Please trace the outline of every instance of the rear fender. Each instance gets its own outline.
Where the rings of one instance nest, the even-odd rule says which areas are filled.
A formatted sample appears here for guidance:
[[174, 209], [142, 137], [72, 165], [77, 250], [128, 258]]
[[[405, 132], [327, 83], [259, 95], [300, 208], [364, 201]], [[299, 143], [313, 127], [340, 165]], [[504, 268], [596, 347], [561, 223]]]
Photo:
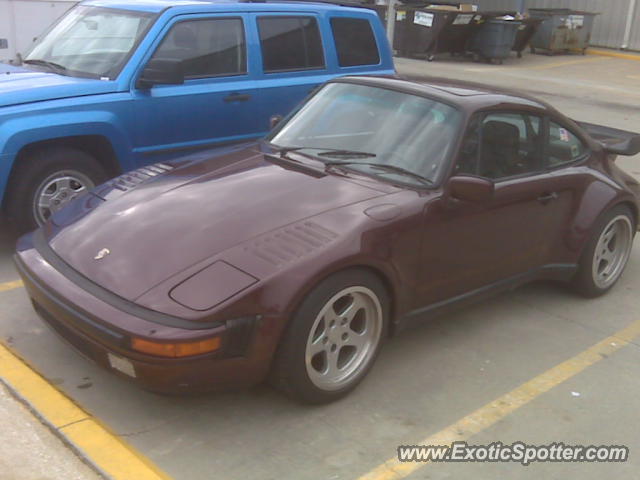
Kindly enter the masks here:
[[593, 230], [598, 219], [602, 215], [618, 204], [626, 202], [636, 203], [630, 194], [628, 198], [613, 186], [601, 181], [594, 181], [586, 189], [578, 211], [570, 228], [566, 240], [568, 249], [576, 254], [576, 261], [578, 261], [583, 249], [593, 233]]

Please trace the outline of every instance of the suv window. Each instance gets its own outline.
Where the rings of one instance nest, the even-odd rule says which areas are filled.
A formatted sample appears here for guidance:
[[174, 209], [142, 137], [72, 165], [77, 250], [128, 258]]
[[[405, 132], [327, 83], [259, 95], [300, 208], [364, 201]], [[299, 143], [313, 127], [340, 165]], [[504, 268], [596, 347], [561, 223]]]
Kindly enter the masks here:
[[552, 167], [572, 162], [581, 158], [588, 152], [588, 149], [578, 137], [565, 128], [554, 122], [549, 122], [549, 141], [547, 151], [547, 162], [548, 166]]
[[335, 17], [331, 19], [331, 25], [338, 57], [339, 65], [342, 67], [379, 64], [380, 58], [374, 34], [369, 21], [364, 19]]
[[319, 29], [315, 18], [302, 16], [288, 17], [276, 17], [271, 16], [258, 18], [258, 23], [263, 61], [263, 69], [265, 73], [323, 68], [324, 64], [323, 48]]
[[246, 59], [246, 48], [243, 23], [240, 18], [219, 18], [217, 19], [183, 21], [175, 24], [166, 36], [154, 54], [152, 59], [161, 59], [182, 60], [185, 78], [200, 78], [216, 76], [243, 74], [247, 72]]
[[455, 173], [461, 173], [481, 176], [492, 179], [498, 179], [535, 172], [541, 170], [540, 153], [540, 129], [541, 121], [539, 117], [521, 113], [490, 113], [483, 117], [477, 116], [473, 118], [463, 141], [460, 157], [456, 166]]

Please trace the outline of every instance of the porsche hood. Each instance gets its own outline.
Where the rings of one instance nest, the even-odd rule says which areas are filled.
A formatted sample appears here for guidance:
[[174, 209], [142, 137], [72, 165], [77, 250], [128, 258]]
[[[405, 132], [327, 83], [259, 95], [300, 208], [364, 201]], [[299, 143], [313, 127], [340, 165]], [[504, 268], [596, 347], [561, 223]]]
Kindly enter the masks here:
[[[153, 166], [118, 178], [100, 187], [91, 195], [80, 199], [54, 217], [54, 225], [49, 228], [49, 245], [69, 265], [94, 282], [126, 299], [135, 300], [153, 287], [193, 265], [259, 235], [314, 215], [385, 194], [379, 190], [332, 175], [318, 174], [273, 163], [253, 149], [244, 149], [234, 153], [172, 167], [168, 165]], [[138, 179], [153, 176], [135, 186]]]

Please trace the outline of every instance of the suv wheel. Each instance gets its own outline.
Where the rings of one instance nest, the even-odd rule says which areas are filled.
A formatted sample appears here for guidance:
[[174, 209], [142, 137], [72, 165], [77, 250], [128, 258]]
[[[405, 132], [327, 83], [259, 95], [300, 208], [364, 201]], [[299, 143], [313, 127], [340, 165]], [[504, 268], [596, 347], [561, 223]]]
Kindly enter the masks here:
[[45, 223], [53, 213], [59, 210], [68, 202], [86, 193], [97, 185], [107, 180], [107, 176], [100, 164], [94, 157], [80, 150], [64, 147], [55, 147], [36, 151], [20, 162], [11, 178], [7, 193], [8, 199], [8, 212], [20, 232], [30, 231]]

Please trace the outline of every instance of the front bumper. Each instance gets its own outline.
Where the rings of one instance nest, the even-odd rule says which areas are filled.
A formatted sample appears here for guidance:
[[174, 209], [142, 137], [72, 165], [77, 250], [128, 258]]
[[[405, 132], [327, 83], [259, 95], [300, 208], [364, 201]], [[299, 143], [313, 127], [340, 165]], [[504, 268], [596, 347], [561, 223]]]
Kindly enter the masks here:
[[[257, 316], [235, 319], [202, 329], [194, 328], [186, 329], [167, 326], [134, 316], [103, 301], [73, 282], [53, 267], [33, 246], [28, 237], [21, 241], [21, 247], [15, 257], [15, 262], [36, 312], [53, 330], [84, 356], [106, 369], [131, 380], [152, 391], [173, 393], [247, 387], [261, 381], [267, 373], [274, 346], [262, 341], [260, 331], [265, 320]], [[221, 348], [215, 352], [191, 357], [177, 358], [157, 357], [132, 350], [129, 343], [134, 336], [155, 341], [195, 341], [216, 336], [221, 337]]]

